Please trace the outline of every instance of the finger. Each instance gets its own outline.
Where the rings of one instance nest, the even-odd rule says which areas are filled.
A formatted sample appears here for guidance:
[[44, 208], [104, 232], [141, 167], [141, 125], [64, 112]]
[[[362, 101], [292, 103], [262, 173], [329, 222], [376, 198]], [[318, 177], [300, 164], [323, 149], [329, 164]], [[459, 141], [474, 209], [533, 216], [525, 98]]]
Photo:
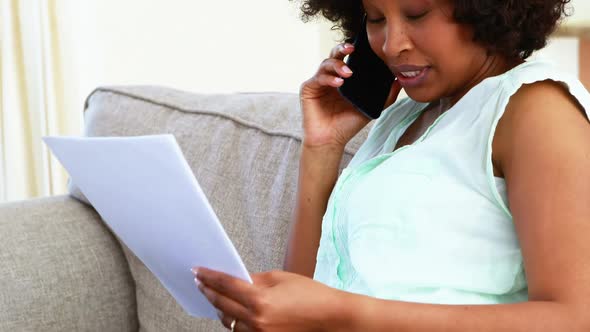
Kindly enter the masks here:
[[[234, 332], [248, 332], [253, 331], [255, 330], [251, 329], [249, 325], [243, 321], [238, 320], [234, 328]], [[231, 322], [230, 323], [231, 325]]]
[[344, 59], [346, 55], [348, 55], [354, 51], [354, 45], [353, 45], [349, 43], [341, 43], [332, 48], [329, 57], [332, 58], [343, 60]]
[[300, 95], [304, 96], [304, 92], [308, 89], [314, 90], [321, 89], [325, 87], [329, 87], [336, 88], [342, 85], [344, 81], [342, 78], [333, 75], [327, 74], [316, 74], [315, 76], [306, 81], [300, 86], [299, 91]]
[[300, 93], [304, 88], [319, 89], [326, 86], [333, 87], [338, 87], [342, 85], [344, 81], [343, 78], [347, 78], [354, 74], [348, 66], [347, 66], [345, 62], [339, 59], [331, 58], [327, 58], [321, 63], [319, 68], [315, 75], [300, 86]]
[[[234, 332], [247, 332], [252, 330], [244, 321], [236, 320], [236, 322], [234, 328]], [[221, 320], [223, 326], [229, 330], [231, 330], [231, 325], [234, 319], [231, 316], [225, 315], [220, 316], [223, 317]]]
[[243, 320], [247, 320], [250, 315], [249, 314], [248, 309], [239, 303], [224, 295], [217, 292], [213, 289], [208, 287], [201, 283], [199, 286], [199, 289], [209, 302], [219, 311], [228, 316]]
[[317, 76], [317, 84], [323, 86], [338, 87], [342, 85], [344, 81], [342, 78], [331, 75], [325, 74]]
[[333, 75], [337, 77], [348, 77], [353, 74], [350, 68], [346, 64], [346, 63], [341, 60], [333, 59], [327, 59], [322, 62], [318, 71], [318, 74], [326, 74]]
[[326, 59], [321, 65], [316, 75], [302, 85], [302, 87], [306, 86], [313, 89], [317, 89], [328, 86], [329, 87], [338, 87], [342, 85], [345, 79], [353, 74], [346, 72], [344, 68], [348, 68], [345, 63], [339, 60], [331, 59]]
[[[231, 330], [231, 326], [235, 318], [229, 315], [227, 315], [221, 312], [218, 312], [218, 317], [220, 318], [220, 322], [221, 322], [223, 326], [229, 330]], [[238, 329], [236, 327], [235, 325], [234, 327], [234, 332]], [[236, 326], [238, 322], [240, 321], [236, 319], [236, 322], [235, 324]]]
[[218, 310], [217, 316], [218, 316], [222, 325], [228, 329], [231, 329], [231, 324], [234, 318], [231, 316], [227, 315], [222, 312]]
[[248, 282], [225, 273], [200, 267], [196, 276], [198, 280], [216, 292], [230, 298], [246, 307], [248, 307], [251, 303], [250, 299], [254, 296], [256, 289], [254, 285]]

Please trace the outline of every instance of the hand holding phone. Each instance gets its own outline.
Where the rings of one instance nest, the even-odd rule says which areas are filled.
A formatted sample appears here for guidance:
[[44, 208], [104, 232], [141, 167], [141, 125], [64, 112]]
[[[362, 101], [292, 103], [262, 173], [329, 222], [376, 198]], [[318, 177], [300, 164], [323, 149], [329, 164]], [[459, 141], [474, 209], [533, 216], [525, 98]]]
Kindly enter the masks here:
[[349, 55], [346, 64], [353, 71], [353, 75], [348, 78], [344, 79], [344, 83], [338, 88], [339, 93], [357, 107], [358, 110], [371, 119], [375, 119], [380, 116], [389, 97], [394, 82], [396, 78], [389, 68], [373, 51], [370, 46], [367, 35], [366, 26], [366, 14], [362, 22], [362, 29], [356, 37], [354, 42], [355, 52]]
[[[373, 61], [366, 62], [366, 52], [371, 51], [366, 34], [362, 35], [366, 41], [358, 40], [356, 45], [362, 49], [358, 50], [352, 45], [346, 48], [346, 43], [336, 45], [331, 51], [329, 57], [323, 60], [315, 74], [301, 85], [299, 93], [301, 110], [303, 118], [304, 145], [316, 147], [343, 147], [363, 128], [373, 119], [378, 118], [385, 106], [391, 105], [397, 98], [401, 89], [401, 85], [394, 81], [394, 77], [387, 66], [373, 52], [372, 57]], [[375, 86], [375, 82], [381, 82], [379, 89], [367, 89], [367, 93], [361, 93], [360, 98], [356, 98], [358, 92], [363, 90], [370, 86]], [[345, 60], [347, 55], [356, 72], [347, 72]], [[366, 69], [367, 64], [379, 64], [379, 69]], [[346, 80], [350, 81], [341, 92], [340, 88]], [[361, 101], [368, 101], [374, 107], [368, 107]], [[355, 82], [363, 89], [355, 89]], [[354, 66], [357, 62], [361, 66]]]

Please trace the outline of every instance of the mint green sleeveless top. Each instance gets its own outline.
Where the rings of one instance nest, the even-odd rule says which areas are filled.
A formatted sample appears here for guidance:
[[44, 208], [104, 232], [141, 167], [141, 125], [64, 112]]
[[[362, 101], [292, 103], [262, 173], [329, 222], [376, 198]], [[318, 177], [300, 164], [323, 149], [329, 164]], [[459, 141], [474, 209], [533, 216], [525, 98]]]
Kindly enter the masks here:
[[427, 105], [405, 98], [387, 108], [375, 122], [366, 140], [339, 177], [330, 197], [322, 223], [322, 232], [317, 257], [314, 279], [334, 288], [378, 298], [413, 302], [447, 304], [494, 304], [526, 301], [528, 296], [522, 256], [507, 199], [505, 181], [493, 175], [491, 146], [496, 126], [511, 96], [524, 84], [550, 79], [565, 84], [589, 114], [590, 95], [576, 77], [559, 70], [552, 64], [543, 60], [533, 60], [522, 64], [501, 75], [486, 79], [473, 88], [451, 108], [442, 114], [416, 142], [393, 151], [398, 139]]

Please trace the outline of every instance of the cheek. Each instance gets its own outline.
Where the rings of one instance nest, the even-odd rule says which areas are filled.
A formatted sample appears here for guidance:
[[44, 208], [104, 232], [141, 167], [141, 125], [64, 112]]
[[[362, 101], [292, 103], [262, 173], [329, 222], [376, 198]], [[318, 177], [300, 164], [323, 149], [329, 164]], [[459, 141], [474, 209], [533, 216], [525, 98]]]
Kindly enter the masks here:
[[383, 34], [381, 33], [370, 33], [369, 35], [368, 33], [368, 38], [369, 44], [374, 53], [377, 54], [382, 60], [384, 57], [383, 51], [382, 47], [385, 39]]
[[452, 26], [437, 27], [439, 28], [425, 29], [416, 33], [415, 41], [419, 49], [432, 61], [432, 65], [437, 67], [437, 69], [445, 72], [456, 73], [459, 71], [476, 56], [480, 53], [479, 49], [473, 43], [470, 39], [466, 39], [463, 31]]
[[448, 50], [448, 44], [446, 40], [437, 34], [433, 33], [433, 30], [425, 30], [414, 32], [414, 43], [419, 50], [426, 55], [430, 57], [435, 58], [439, 56], [439, 54], [444, 53]]

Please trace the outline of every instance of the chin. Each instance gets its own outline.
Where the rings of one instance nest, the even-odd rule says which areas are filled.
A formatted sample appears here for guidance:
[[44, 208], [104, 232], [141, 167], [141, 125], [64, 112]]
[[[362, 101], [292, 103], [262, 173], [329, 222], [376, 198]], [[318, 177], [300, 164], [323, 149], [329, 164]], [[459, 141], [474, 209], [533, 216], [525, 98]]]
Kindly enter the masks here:
[[408, 97], [417, 102], [424, 103], [430, 103], [436, 101], [440, 99], [441, 98], [437, 96], [427, 92], [428, 91], [420, 91], [420, 89], [417, 89], [413, 88], [411, 89], [404, 89], [404, 90], [408, 96]]

